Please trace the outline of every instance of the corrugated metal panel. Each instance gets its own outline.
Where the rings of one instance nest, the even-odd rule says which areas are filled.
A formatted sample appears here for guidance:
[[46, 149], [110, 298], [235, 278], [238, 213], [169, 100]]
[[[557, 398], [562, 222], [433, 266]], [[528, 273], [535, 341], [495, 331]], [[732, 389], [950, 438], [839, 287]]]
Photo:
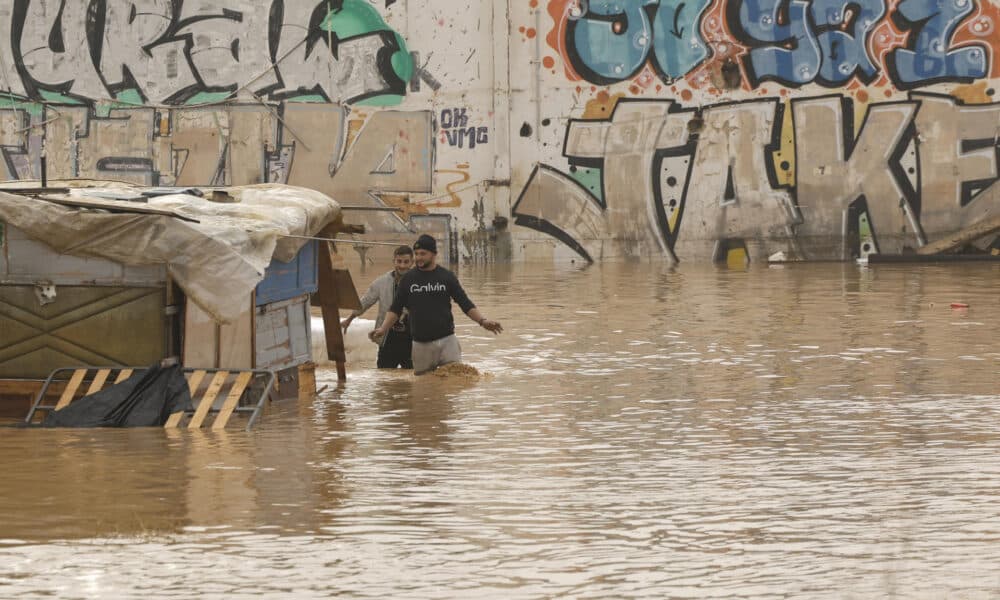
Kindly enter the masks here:
[[318, 285], [317, 241], [309, 241], [302, 248], [294, 260], [288, 263], [273, 260], [265, 272], [265, 276], [256, 289], [256, 305], [260, 306], [297, 297], [306, 294], [316, 292]]
[[78, 286], [56, 287], [56, 296], [50, 304], [40, 305], [34, 285], [0, 285], [0, 377], [19, 378], [44, 377], [55, 368], [83, 365], [148, 365], [166, 356], [167, 318], [165, 314], [166, 292], [165, 288], [141, 288]]
[[0, 260], [0, 281], [5, 283], [32, 284], [43, 280], [59, 285], [105, 285], [162, 287], [167, 279], [166, 266], [148, 266], [144, 267], [128, 266], [104, 259], [79, 257], [59, 254], [43, 243], [32, 238], [17, 228], [7, 225], [3, 241], [3, 251]]
[[311, 330], [308, 295], [302, 297], [258, 307], [256, 318], [256, 368], [279, 370], [305, 363], [311, 361]]

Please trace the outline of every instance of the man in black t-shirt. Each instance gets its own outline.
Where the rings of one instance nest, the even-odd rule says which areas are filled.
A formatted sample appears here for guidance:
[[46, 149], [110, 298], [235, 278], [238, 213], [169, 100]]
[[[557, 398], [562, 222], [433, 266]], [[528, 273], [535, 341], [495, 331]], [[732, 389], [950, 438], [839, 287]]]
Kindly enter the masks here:
[[413, 247], [416, 268], [405, 274], [400, 280], [393, 303], [382, 324], [370, 334], [374, 340], [387, 334], [404, 310], [408, 308], [411, 334], [413, 340], [412, 355], [414, 372], [418, 375], [431, 371], [442, 365], [461, 361], [461, 348], [455, 335], [451, 304], [453, 299], [468, 317], [489, 331], [499, 334], [503, 329], [500, 323], [483, 317], [478, 309], [468, 297], [455, 275], [450, 271], [436, 264], [436, 241], [432, 236], [424, 234], [419, 237]]

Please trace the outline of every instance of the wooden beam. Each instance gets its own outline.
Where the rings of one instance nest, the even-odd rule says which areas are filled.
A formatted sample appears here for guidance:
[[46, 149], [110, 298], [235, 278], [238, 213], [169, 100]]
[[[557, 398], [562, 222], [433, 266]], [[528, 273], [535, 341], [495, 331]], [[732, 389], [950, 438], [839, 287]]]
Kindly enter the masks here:
[[1000, 216], [995, 216], [991, 218], [982, 220], [971, 226], [925, 245], [917, 250], [917, 254], [925, 256], [947, 252], [957, 249], [967, 243], [988, 235], [1000, 231]]
[[329, 224], [320, 231], [317, 237], [323, 237], [334, 238], [338, 233], [359, 234], [364, 234], [366, 230], [365, 225], [361, 224], [354, 224], [344, 223], [341, 216], [341, 218]]
[[55, 410], [60, 410], [69, 405], [82, 382], [87, 372], [87, 369], [77, 369], [74, 372], [56, 406]]
[[338, 378], [341, 382], [346, 380], [346, 352], [340, 323], [338, 291], [329, 242], [319, 242], [319, 281], [317, 297], [320, 303], [323, 317], [328, 359], [337, 363]]
[[[194, 399], [201, 382], [206, 374], [206, 370], [199, 370], [190, 374], [188, 381], [190, 398]], [[164, 426], [166, 428], [178, 428], [185, 414], [185, 411], [181, 410], [170, 415], [167, 420]]]
[[244, 391], [251, 380], [253, 373], [248, 370], [239, 374], [231, 389], [212, 426], [212, 430], [220, 430], [225, 428], [240, 399]]
[[229, 375], [229, 371], [218, 371], [214, 377], [196, 409], [195, 413], [188, 424], [188, 429], [200, 429], [204, 421]]
[[97, 373], [93, 381], [87, 391], [85, 395], [90, 395], [100, 391], [103, 387], [111, 371], [110, 369], [100, 369]]

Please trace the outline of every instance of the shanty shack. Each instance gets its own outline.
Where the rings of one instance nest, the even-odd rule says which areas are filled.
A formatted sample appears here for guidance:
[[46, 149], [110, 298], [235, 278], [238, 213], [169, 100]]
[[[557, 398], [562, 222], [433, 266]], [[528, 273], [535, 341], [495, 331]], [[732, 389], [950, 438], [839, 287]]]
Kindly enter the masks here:
[[[48, 373], [58, 368], [88, 365], [143, 366], [172, 356], [188, 367], [236, 369], [268, 369], [278, 372], [282, 395], [296, 391], [298, 367], [311, 362], [310, 295], [318, 291], [320, 262], [330, 267], [328, 244], [309, 238], [335, 233], [342, 222], [340, 205], [315, 190], [273, 184], [206, 189], [144, 188], [120, 184], [60, 182], [61, 188], [0, 189], [0, 402], [9, 413], [22, 410]], [[350, 291], [344, 297], [357, 297], [345, 271]], [[344, 276], [336, 278], [343, 289]]]

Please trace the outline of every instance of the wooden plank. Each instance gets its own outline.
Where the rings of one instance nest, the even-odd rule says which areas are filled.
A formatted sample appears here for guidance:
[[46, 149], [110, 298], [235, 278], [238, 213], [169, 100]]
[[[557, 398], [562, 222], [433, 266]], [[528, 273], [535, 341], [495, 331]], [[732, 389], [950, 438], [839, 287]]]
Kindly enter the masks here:
[[110, 369], [100, 369], [97, 373], [86, 393], [86, 395], [94, 394], [102, 389], [111, 371]]
[[115, 384], [121, 383], [132, 375], [133, 371], [132, 369], [122, 369], [119, 373], [115, 381]]
[[[233, 369], [254, 369], [255, 348], [254, 341], [255, 309], [252, 294], [239, 302], [244, 303], [244, 311], [234, 322], [220, 326], [218, 353], [219, 361], [218, 368]], [[201, 366], [194, 364], [190, 366]]]
[[201, 382], [206, 374], [206, 370], [199, 370], [192, 373], [188, 381], [190, 395], [194, 398], [198, 388]]
[[[207, 372], [201, 369], [190, 374], [188, 381], [189, 389], [191, 397], [194, 398], [202, 380]], [[170, 415], [164, 426], [166, 428], [177, 428], [185, 415], [185, 411], [181, 410]]]
[[179, 411], [170, 415], [164, 425], [164, 429], [173, 429], [178, 427], [181, 421], [185, 415], [185, 411]]
[[203, 367], [218, 367], [217, 350], [219, 343], [219, 328], [211, 316], [188, 298], [185, 305], [184, 316], [184, 326], [182, 357], [184, 365]]
[[238, 402], [243, 392], [253, 376], [252, 372], [246, 371], [239, 374], [212, 426], [212, 430], [219, 430], [224, 429], [237, 405]]
[[209, 367], [231, 369], [252, 369], [254, 364], [254, 351], [253, 332], [255, 317], [252, 295], [248, 295], [245, 299], [238, 300], [244, 307], [243, 312], [233, 322], [223, 325], [217, 324], [210, 315], [189, 299], [186, 304], [184, 328], [183, 364], [195, 367]]
[[74, 372], [56, 406], [55, 410], [59, 410], [69, 405], [82, 382], [87, 372], [87, 369], [77, 369]]
[[179, 411], [170, 415], [164, 425], [164, 429], [173, 429], [178, 427], [181, 421], [185, 415], [185, 411]]
[[335, 269], [331, 272], [337, 292], [337, 303], [339, 308], [347, 310], [361, 310], [360, 298], [350, 272], [345, 269]]
[[973, 225], [943, 238], [927, 244], [917, 249], [917, 254], [923, 256], [946, 252], [957, 249], [967, 243], [996, 232], [1000, 230], [1000, 216], [996, 216], [989, 219], [984, 219]]
[[195, 413], [192, 417], [188, 425], [188, 429], [199, 429], [204, 421], [211, 407], [229, 375], [229, 371], [219, 371], [214, 377], [196, 409]]
[[320, 243], [319, 252], [319, 283], [317, 297], [321, 305], [325, 332], [327, 352], [329, 360], [336, 362], [338, 374], [338, 380], [342, 381], [346, 380], [346, 353], [344, 345], [343, 334], [340, 326], [339, 303], [339, 293], [329, 243]]

